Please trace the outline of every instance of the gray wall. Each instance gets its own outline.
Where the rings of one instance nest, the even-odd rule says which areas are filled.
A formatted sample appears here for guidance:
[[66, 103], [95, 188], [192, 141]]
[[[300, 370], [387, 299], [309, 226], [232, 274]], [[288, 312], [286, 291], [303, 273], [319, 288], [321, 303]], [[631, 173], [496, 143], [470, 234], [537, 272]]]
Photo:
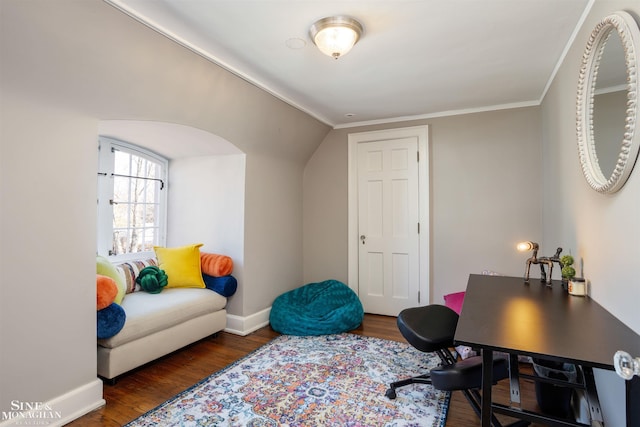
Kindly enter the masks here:
[[[640, 177], [637, 165], [626, 185], [615, 195], [600, 195], [590, 188], [582, 174], [577, 153], [575, 125], [575, 101], [579, 67], [584, 49], [592, 29], [603, 17], [617, 10], [625, 10], [632, 13], [639, 23], [640, 4], [633, 0], [619, 1], [597, 0], [579, 32], [542, 105], [543, 117], [543, 138], [544, 168], [546, 181], [544, 190], [544, 242], [554, 240], [562, 242], [567, 248], [571, 248], [581, 268], [578, 273], [584, 275], [590, 283], [591, 295], [595, 300], [635, 331], [640, 333], [640, 317], [637, 312], [640, 299], [640, 287], [636, 271], [640, 237]], [[597, 377], [600, 396], [609, 425], [624, 425], [622, 381], [610, 372], [599, 372]]]
[[305, 163], [329, 130], [327, 126], [160, 35], [99, 0], [2, 0], [0, 19], [1, 156], [0, 161], [1, 210], [0, 261], [0, 411], [8, 410], [11, 400], [46, 401], [76, 391], [96, 379], [95, 321], [96, 147], [99, 121], [111, 119], [159, 121], [187, 125], [219, 135], [246, 154], [243, 289], [232, 308], [237, 316], [246, 316], [269, 306], [275, 296], [302, 283], [302, 171]]
[[[219, 156], [200, 156], [172, 160], [170, 168], [167, 237], [167, 246], [173, 247], [194, 243], [202, 243], [201, 252], [224, 254], [231, 257], [234, 265], [233, 274], [241, 285], [244, 281], [244, 227], [245, 217], [244, 213], [245, 199], [245, 154], [234, 154]], [[227, 300], [227, 312], [232, 313], [242, 313], [244, 309], [245, 287], [240, 285], [235, 294]]]
[[[307, 164], [304, 176], [304, 272], [305, 283], [332, 278], [348, 282], [347, 236], [348, 218], [347, 193], [347, 139], [349, 133], [429, 124], [430, 179], [431, 287], [431, 302], [442, 303], [444, 294], [465, 289], [469, 274], [490, 270], [506, 274], [523, 275], [526, 255], [514, 251], [518, 240], [542, 240], [541, 147], [541, 120], [539, 107], [522, 108], [357, 128], [334, 130], [328, 135]], [[560, 241], [551, 241], [541, 250], [553, 253]]]
[[640, 5], [634, 1], [597, 1], [594, 5], [556, 77], [542, 105], [543, 117], [543, 149], [546, 181], [544, 195], [545, 212], [544, 221], [545, 240], [560, 239], [571, 249], [583, 266], [581, 273], [591, 282], [591, 296], [640, 334], [640, 318], [637, 314], [637, 303], [640, 299], [640, 287], [637, 283], [635, 267], [640, 235], [640, 175], [636, 166], [627, 183], [618, 193], [611, 195], [601, 195], [589, 187], [581, 172], [577, 151], [575, 125], [575, 102], [579, 63], [591, 30], [602, 17], [617, 10], [633, 11], [637, 20], [640, 13]]
[[7, 91], [2, 84], [0, 108], [1, 125], [0, 184], [1, 201], [0, 231], [0, 412], [7, 411], [12, 400], [27, 402], [45, 401], [89, 384], [96, 379], [96, 306], [95, 285], [96, 211], [97, 121], [75, 111], [32, 102]]

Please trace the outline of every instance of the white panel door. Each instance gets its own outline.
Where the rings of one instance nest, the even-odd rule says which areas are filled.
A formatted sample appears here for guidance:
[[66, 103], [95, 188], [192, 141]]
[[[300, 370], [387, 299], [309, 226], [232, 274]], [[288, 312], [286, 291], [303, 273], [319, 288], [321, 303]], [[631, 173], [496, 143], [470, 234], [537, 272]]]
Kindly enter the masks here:
[[357, 148], [358, 192], [358, 223], [359, 239], [358, 262], [359, 295], [366, 312], [371, 313], [396, 316], [402, 309], [417, 306], [419, 302], [419, 233], [418, 172], [418, 142], [416, 137], [402, 138], [359, 143]]

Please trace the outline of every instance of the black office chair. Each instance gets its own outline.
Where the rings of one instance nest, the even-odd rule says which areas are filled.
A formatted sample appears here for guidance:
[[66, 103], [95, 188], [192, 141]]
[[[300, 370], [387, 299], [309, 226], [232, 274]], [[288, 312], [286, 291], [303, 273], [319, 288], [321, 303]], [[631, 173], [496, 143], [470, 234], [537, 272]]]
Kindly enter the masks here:
[[[397, 397], [396, 389], [411, 384], [431, 384], [436, 389], [446, 391], [462, 391], [476, 413], [480, 418], [481, 414], [481, 399], [479, 391], [482, 383], [482, 357], [476, 356], [460, 361], [456, 360], [449, 349], [454, 346], [453, 340], [459, 316], [454, 310], [442, 305], [433, 304], [426, 306], [406, 309], [401, 312], [397, 319], [398, 328], [406, 340], [419, 351], [426, 352], [435, 352], [443, 362], [440, 366], [433, 368], [429, 372], [419, 376], [402, 380], [392, 383], [386, 393], [386, 397], [393, 399]], [[509, 377], [508, 359], [502, 357], [494, 357], [493, 372], [494, 384], [501, 380]], [[512, 427], [529, 426], [529, 422], [521, 420], [509, 425]], [[492, 426], [497, 427], [502, 427], [496, 417], [492, 415]]]

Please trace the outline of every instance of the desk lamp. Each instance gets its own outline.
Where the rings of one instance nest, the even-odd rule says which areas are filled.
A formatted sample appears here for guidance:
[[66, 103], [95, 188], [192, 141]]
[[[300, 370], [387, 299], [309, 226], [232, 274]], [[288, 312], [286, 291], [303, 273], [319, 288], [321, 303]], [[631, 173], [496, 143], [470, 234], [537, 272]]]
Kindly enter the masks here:
[[617, 374], [621, 377], [626, 380], [630, 380], [634, 375], [640, 376], [640, 357], [633, 358], [630, 354], [624, 351], [620, 350], [615, 353], [614, 358], [614, 366]]
[[[530, 269], [531, 264], [539, 264], [541, 272], [541, 281], [546, 282], [547, 286], [551, 286], [553, 263], [556, 262], [561, 265], [560, 260], [560, 254], [562, 251], [561, 247], [557, 248], [556, 253], [551, 257], [537, 257], [537, 254], [539, 247], [538, 243], [528, 241], [517, 243], [517, 250], [522, 252], [532, 250], [533, 252], [532, 256], [526, 260], [526, 269], [524, 278], [525, 282], [529, 283]], [[545, 269], [546, 264], [549, 268], [549, 273], [547, 277]]]

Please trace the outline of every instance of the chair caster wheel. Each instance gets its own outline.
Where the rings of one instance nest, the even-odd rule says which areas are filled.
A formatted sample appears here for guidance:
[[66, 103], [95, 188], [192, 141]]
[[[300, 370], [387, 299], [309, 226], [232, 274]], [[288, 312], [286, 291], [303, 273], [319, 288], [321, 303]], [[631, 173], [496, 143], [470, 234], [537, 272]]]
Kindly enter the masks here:
[[397, 396], [395, 390], [396, 389], [390, 388], [386, 391], [385, 396], [388, 398], [392, 400], [396, 398]]

